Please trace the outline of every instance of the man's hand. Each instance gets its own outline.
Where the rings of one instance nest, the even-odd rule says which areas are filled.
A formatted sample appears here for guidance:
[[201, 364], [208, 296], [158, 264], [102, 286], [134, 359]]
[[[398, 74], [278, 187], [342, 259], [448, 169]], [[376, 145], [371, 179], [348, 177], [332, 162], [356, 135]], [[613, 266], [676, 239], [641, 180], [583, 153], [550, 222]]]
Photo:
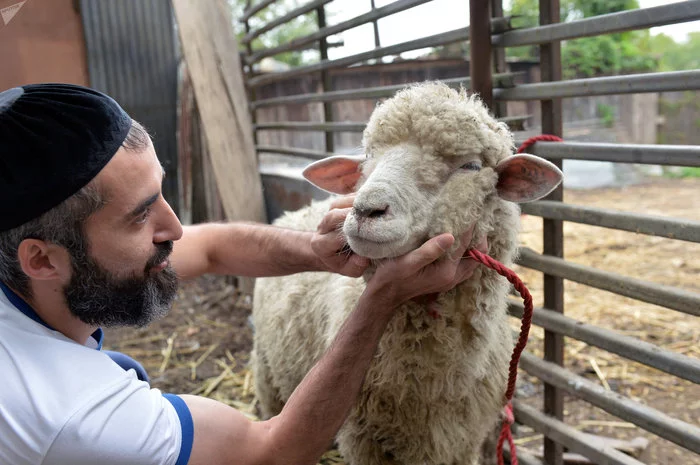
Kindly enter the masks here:
[[[384, 261], [379, 265], [375, 274], [368, 283], [368, 290], [382, 296], [390, 307], [395, 307], [417, 296], [448, 291], [467, 279], [473, 274], [479, 263], [464, 256], [472, 239], [474, 226], [460, 237], [460, 245], [451, 254], [447, 252], [454, 243], [454, 237], [450, 234], [442, 234], [427, 241], [419, 248], [403, 256]], [[480, 251], [487, 252], [488, 247], [485, 237], [475, 248]]]
[[350, 212], [354, 199], [354, 195], [337, 198], [331, 204], [329, 212], [325, 215], [311, 241], [312, 249], [329, 271], [352, 277], [360, 277], [369, 265], [369, 259], [355, 254], [349, 248], [342, 232], [342, 226], [346, 217]]

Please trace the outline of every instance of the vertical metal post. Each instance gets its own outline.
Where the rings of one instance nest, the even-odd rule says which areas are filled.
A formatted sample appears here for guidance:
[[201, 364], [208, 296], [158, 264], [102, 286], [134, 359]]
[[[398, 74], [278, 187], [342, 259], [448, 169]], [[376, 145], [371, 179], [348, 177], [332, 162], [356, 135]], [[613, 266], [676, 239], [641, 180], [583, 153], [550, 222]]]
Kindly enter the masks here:
[[[562, 80], [560, 42], [551, 42], [540, 45], [541, 82]], [[550, 256], [563, 257], [564, 248], [563, 237], [563, 221], [543, 219], [543, 253]], [[563, 131], [561, 99], [541, 100], [542, 132], [562, 137]], [[544, 274], [544, 307], [564, 313], [564, 287], [562, 278]], [[564, 362], [564, 337], [550, 331], [545, 331], [544, 346], [544, 358], [561, 366]], [[561, 420], [563, 419], [563, 391], [551, 385], [545, 383], [544, 402], [544, 412]], [[540, 25], [560, 22], [560, 0], [539, 0]], [[545, 437], [544, 444], [544, 460], [547, 465], [563, 465], [563, 446]], [[546, 199], [558, 201], [563, 200], [563, 189], [561, 185]], [[561, 161], [554, 161], [558, 166], [562, 167]]]
[[[321, 71], [321, 78], [322, 90], [324, 93], [330, 91], [332, 87], [332, 83], [328, 71]], [[325, 7], [322, 5], [317, 8], [317, 18], [319, 30], [326, 27]], [[332, 153], [334, 150], [334, 136], [332, 131], [325, 131], [325, 140], [326, 152]], [[332, 102], [323, 102], [324, 112], [324, 122], [332, 122], [333, 120]], [[328, 59], [328, 46], [326, 38], [319, 39], [319, 48], [322, 62]]]
[[[253, 75], [252, 63], [249, 67], [248, 74], [245, 71], [245, 60], [240, 60], [244, 69], [241, 70], [244, 76], [246, 77], [245, 82], [248, 93], [248, 101], [251, 103], [256, 100], [256, 92], [254, 88], [250, 88], [247, 84], [248, 79]], [[256, 111], [251, 104], [250, 109], [251, 122], [254, 128], [257, 121]], [[247, 56], [252, 56], [252, 41], [247, 43], [246, 48]], [[246, 35], [250, 33], [249, 19], [245, 19], [244, 24]], [[257, 131], [253, 130], [253, 142], [257, 148], [258, 142]], [[248, 11], [251, 6], [251, 0], [247, 0], [245, 6], [244, 11]]]
[[480, 94], [482, 100], [489, 108], [493, 109], [493, 96], [491, 62], [491, 33], [489, 4], [490, 2], [482, 0], [470, 0], [470, 65], [471, 87], [472, 91]]
[[[495, 73], [507, 73], [506, 50], [504, 47], [495, 47], [493, 51], [494, 69]], [[491, 0], [491, 14], [492, 18], [500, 18], [504, 16], [503, 4], [503, 0]], [[494, 102], [494, 114], [498, 117], [503, 117], [507, 116], [507, 102], [504, 101]]]
[[[378, 26], [378, 22], [379, 21], [375, 20], [373, 22], [374, 34], [375, 48], [379, 48], [380, 46], [380, 42]], [[375, 0], [370, 0], [371, 4], [371, 10], [373, 11], [376, 9], [375, 4]]]

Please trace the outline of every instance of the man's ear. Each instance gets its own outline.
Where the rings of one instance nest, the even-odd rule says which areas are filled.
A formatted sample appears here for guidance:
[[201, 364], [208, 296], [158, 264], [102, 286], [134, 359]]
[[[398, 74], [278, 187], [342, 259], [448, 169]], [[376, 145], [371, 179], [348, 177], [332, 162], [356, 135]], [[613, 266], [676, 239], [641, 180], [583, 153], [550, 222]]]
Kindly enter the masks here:
[[47, 280], [56, 279], [67, 280], [70, 276], [71, 271], [69, 254], [65, 248], [37, 239], [25, 239], [20, 244], [18, 250], [18, 260], [23, 272], [31, 279], [42, 280]]
[[319, 188], [332, 193], [345, 195], [354, 192], [358, 181], [361, 176], [360, 166], [361, 162], [366, 159], [364, 155], [339, 155], [329, 157], [315, 162], [307, 166], [302, 173], [307, 180]]
[[563, 174], [560, 169], [550, 162], [534, 155], [521, 153], [507, 158], [500, 162], [494, 169], [498, 174], [497, 191], [500, 198], [514, 202], [521, 203], [537, 200], [549, 194], [562, 182]]

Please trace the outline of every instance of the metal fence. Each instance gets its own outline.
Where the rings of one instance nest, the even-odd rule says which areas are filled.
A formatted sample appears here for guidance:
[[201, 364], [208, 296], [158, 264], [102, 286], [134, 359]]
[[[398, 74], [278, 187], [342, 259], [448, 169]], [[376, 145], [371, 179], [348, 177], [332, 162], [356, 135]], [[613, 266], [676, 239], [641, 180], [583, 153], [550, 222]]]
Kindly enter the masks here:
[[[240, 20], [246, 27], [244, 59], [253, 123], [261, 109], [284, 105], [322, 104], [323, 121], [282, 121], [255, 125], [256, 134], [273, 129], [288, 131], [318, 131], [325, 134], [325, 150], [313, 150], [303, 147], [257, 145], [258, 152], [298, 157], [306, 161], [334, 153], [334, 132], [363, 130], [364, 121], [338, 122], [334, 114], [333, 102], [363, 99], [378, 99], [392, 95], [401, 85], [336, 90], [331, 87], [331, 71], [421, 48], [468, 42], [470, 76], [447, 80], [452, 85], [466, 85], [479, 94], [499, 118], [512, 122], [523, 118], [504, 114], [506, 101], [541, 101], [541, 132], [563, 136], [561, 99], [570, 97], [670, 91], [700, 90], [700, 70], [652, 73], [562, 81], [560, 41], [690, 21], [700, 20], [700, 1], [695, 0], [560, 23], [560, 0], [539, 0], [539, 27], [514, 29], [509, 18], [504, 18], [501, 0], [470, 1], [470, 26], [390, 46], [379, 46], [377, 20], [426, 3], [431, 0], [401, 0], [376, 8], [355, 18], [328, 26], [324, 6], [332, 0], [313, 0], [252, 31], [249, 20], [276, 0], [263, 0], [248, 6]], [[564, 315], [564, 280], [569, 280], [681, 312], [688, 318], [700, 316], [700, 294], [567, 262], [563, 258], [565, 221], [670, 238], [681, 241], [700, 242], [700, 226], [698, 222], [565, 204], [561, 187], [545, 200], [523, 206], [523, 212], [543, 218], [543, 254], [524, 249], [518, 264], [544, 273], [544, 307], [536, 309], [533, 323], [544, 328], [544, 359], [525, 353], [520, 368], [544, 381], [543, 412], [515, 400], [516, 419], [544, 435], [543, 462], [523, 455], [520, 463], [562, 465], [564, 448], [580, 454], [599, 464], [640, 464], [638, 460], [611, 448], [599, 447], [585, 435], [563, 422], [564, 394], [575, 396], [617, 417], [687, 449], [695, 459], [700, 460], [700, 428], [670, 416], [639, 401], [623, 397], [563, 368], [565, 336], [695, 383], [700, 383], [700, 360], [612, 331], [577, 321]], [[700, 167], [700, 146], [641, 145], [559, 142], [537, 142], [529, 151], [550, 160], [561, 167], [564, 159], [605, 161], [623, 163]], [[539, 45], [541, 83], [516, 85], [506, 67], [505, 47]], [[375, 49], [338, 59], [328, 59], [328, 37], [364, 24], [375, 25]], [[255, 38], [301, 15], [316, 14], [318, 31], [272, 48], [254, 49], [250, 44]], [[261, 59], [285, 52], [304, 49], [317, 42], [321, 61], [279, 72], [259, 73], [254, 70]], [[289, 78], [314, 75], [321, 88], [282, 97], [257, 98], [262, 87]], [[302, 203], [315, 194], [303, 186], [297, 175], [268, 171], [262, 166], [263, 182], [281, 184], [283, 189], [271, 189], [274, 195], [296, 192], [295, 200]], [[511, 314], [519, 318], [523, 307], [512, 304]], [[281, 197], [267, 202], [286, 202]]]

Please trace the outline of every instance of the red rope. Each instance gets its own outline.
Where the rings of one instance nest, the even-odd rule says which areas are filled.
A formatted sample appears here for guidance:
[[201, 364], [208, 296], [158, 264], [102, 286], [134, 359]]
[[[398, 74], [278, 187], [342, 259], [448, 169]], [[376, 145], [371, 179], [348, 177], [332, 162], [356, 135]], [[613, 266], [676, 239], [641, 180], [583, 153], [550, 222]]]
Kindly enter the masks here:
[[[505, 395], [506, 404], [505, 411], [505, 416], [502, 426], [497, 446], [497, 455], [498, 465], [504, 465], [503, 448], [504, 442], [508, 440], [510, 451], [510, 465], [519, 465], [516, 453], [516, 447], [512, 435], [511, 426], [514, 422], [512, 400], [516, 387], [518, 363], [521, 355], [527, 343], [533, 312], [532, 296], [524, 284], [514, 272], [496, 260], [474, 249], [470, 249], [468, 255], [473, 259], [494, 270], [507, 279], [522, 296], [524, 303], [524, 310], [521, 322], [520, 334], [514, 348], [509, 367], [508, 383]], [[538, 141], [550, 141], [559, 142], [563, 140], [556, 136], [544, 134], [528, 138], [519, 148], [517, 153], [522, 153]]]
[[534, 136], [526, 140], [518, 149], [516, 153], [522, 153], [537, 142], [539, 141], [560, 142], [564, 140], [557, 136], [546, 134], [541, 134], [543, 135]]

